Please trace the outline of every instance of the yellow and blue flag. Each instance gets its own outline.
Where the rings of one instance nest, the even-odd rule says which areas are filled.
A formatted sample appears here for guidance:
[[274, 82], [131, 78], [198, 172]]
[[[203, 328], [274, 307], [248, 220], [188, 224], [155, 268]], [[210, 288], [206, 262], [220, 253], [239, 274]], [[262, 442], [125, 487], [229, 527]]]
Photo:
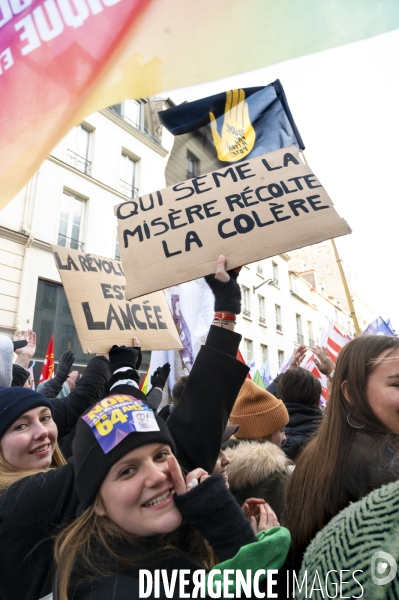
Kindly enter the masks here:
[[291, 113], [281, 82], [277, 80], [266, 86], [231, 90], [188, 103], [182, 104], [158, 113], [162, 123], [174, 136], [194, 132], [203, 139], [204, 146], [213, 146], [215, 163], [210, 170], [214, 170], [226, 164], [248, 159], [286, 147], [294, 145], [300, 150], [306, 148]]

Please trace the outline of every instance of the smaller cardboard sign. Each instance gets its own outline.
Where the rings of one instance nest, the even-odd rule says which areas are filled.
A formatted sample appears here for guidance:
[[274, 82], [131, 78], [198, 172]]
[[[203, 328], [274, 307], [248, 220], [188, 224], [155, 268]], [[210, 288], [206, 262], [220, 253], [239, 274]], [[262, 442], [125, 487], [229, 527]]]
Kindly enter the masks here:
[[100, 401], [96, 404], [82, 417], [91, 428], [98, 442], [105, 453], [107, 453], [120, 443], [126, 436], [133, 432], [142, 432], [159, 431], [159, 427], [155, 419], [154, 414], [152, 409], [141, 401], [129, 395], [115, 394]]
[[130, 298], [191, 280], [214, 272], [217, 258], [221, 254], [226, 256], [228, 269], [230, 269], [352, 232], [347, 224], [337, 213], [330, 198], [308, 165], [303, 164], [296, 147], [290, 146], [192, 179], [139, 198], [134, 198], [115, 207], [118, 224], [119, 247], [126, 276], [126, 297]]
[[54, 257], [65, 291], [72, 316], [83, 351], [87, 353], [106, 352], [114, 345], [132, 345], [133, 336], [140, 340], [142, 350], [158, 350], [181, 349], [182, 347], [170, 310], [163, 292], [158, 292], [129, 301], [125, 300], [125, 277], [120, 261], [57, 246], [52, 246]]

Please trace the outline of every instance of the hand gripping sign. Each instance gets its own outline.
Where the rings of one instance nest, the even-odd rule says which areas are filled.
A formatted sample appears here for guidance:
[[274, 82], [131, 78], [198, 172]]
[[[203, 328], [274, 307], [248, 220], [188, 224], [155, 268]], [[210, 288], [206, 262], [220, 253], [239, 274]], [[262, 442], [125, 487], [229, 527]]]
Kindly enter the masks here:
[[229, 269], [351, 232], [349, 226], [337, 213], [330, 198], [308, 165], [303, 164], [295, 145], [248, 160], [245, 160], [142, 197], [133, 199], [115, 207], [118, 224], [119, 245], [126, 278], [126, 298], [132, 298], [200, 277], [213, 271], [216, 258], [221, 254], [226, 256]]

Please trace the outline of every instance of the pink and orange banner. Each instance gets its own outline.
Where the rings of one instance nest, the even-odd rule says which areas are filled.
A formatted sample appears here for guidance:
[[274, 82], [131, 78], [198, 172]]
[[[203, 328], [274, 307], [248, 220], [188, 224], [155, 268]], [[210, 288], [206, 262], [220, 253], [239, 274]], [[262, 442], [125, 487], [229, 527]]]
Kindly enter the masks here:
[[399, 28], [399, 13], [396, 0], [280, 0], [203, 0], [195, 2], [191, 0], [0, 0], [0, 209], [24, 186], [59, 140], [87, 115], [128, 98], [141, 98], [164, 91], [217, 79], [351, 42]]

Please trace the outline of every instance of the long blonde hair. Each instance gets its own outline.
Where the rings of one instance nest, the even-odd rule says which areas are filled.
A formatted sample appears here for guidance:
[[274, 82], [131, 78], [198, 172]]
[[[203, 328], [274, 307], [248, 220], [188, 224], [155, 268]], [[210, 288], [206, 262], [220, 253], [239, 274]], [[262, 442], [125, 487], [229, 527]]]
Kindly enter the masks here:
[[[4, 458], [0, 449], [0, 495], [7, 490], [9, 486], [23, 478], [33, 475], [37, 473], [47, 471], [47, 469], [30, 470], [26, 469], [20, 469], [9, 464]], [[56, 444], [52, 457], [52, 461], [49, 468], [55, 468], [66, 464], [66, 460], [63, 456], [58, 444]]]
[[[106, 516], [99, 516], [96, 511], [96, 505], [99, 500], [99, 495], [97, 500], [57, 536], [55, 546], [55, 558], [57, 566], [57, 572], [55, 586], [57, 600], [68, 600], [68, 590], [73, 576], [79, 577], [83, 572], [84, 576], [111, 576], [117, 574], [112, 564], [120, 563], [132, 568], [144, 568], [149, 565], [151, 560], [164, 560], [167, 553], [171, 556], [187, 557], [200, 568], [209, 570], [217, 563], [217, 559], [211, 548], [199, 532], [184, 522], [176, 531], [159, 537], [160, 542], [159, 549], [149, 552], [140, 547], [141, 538], [125, 531]], [[104, 564], [98, 565], [98, 549], [103, 549], [111, 560], [107, 560], [108, 572], [104, 571]], [[125, 543], [136, 552], [119, 554], [117, 548], [120, 542]]]

